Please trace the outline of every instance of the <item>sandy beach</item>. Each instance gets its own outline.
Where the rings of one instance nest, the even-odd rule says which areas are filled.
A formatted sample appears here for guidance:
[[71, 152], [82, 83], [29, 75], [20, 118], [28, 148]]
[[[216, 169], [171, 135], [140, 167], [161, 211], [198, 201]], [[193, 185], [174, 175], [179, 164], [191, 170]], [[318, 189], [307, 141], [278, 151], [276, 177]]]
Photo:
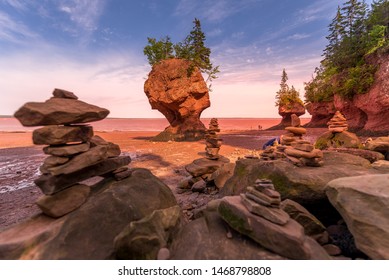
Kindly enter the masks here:
[[[42, 146], [34, 146], [31, 139], [31, 132], [0, 132], [0, 140], [0, 230], [40, 213], [39, 209], [35, 204], [36, 199], [42, 195], [39, 189], [34, 185], [33, 180], [39, 176], [39, 167], [46, 156], [42, 151]], [[189, 175], [184, 167], [195, 159], [203, 156], [205, 144], [204, 140], [193, 142], [154, 142], [150, 139], [159, 132], [143, 131], [114, 131], [112, 132], [98, 132], [94, 133], [107, 140], [120, 145], [123, 154], [130, 155], [132, 160], [129, 167], [136, 168], [147, 168], [171, 188], [183, 210], [193, 209], [204, 205], [214, 197], [210, 196], [200, 195], [197, 193], [178, 193], [176, 188], [179, 182]], [[220, 135], [223, 141], [220, 153], [234, 162], [246, 155], [258, 155], [263, 144], [270, 139], [281, 135], [284, 131], [274, 130], [259, 130], [235, 131], [221, 131]], [[326, 129], [308, 129], [307, 137], [311, 142]], [[91, 185], [96, 179], [89, 182]]]

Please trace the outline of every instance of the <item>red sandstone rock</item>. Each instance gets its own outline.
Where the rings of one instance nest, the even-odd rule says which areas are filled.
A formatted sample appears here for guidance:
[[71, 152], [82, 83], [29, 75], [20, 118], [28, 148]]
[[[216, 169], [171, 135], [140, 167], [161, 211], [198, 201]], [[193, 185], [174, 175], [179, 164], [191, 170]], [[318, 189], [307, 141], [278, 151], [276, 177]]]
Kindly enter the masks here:
[[276, 125], [270, 129], [281, 129], [292, 125], [292, 121], [291, 116], [294, 114], [298, 116], [305, 114], [305, 108], [302, 104], [298, 102], [295, 102], [291, 104], [283, 105], [279, 106], [278, 111], [279, 115], [282, 116], [282, 120], [281, 120], [280, 124]]
[[307, 105], [308, 112], [312, 115], [312, 119], [310, 123], [305, 126], [310, 127], [316, 127], [325, 126], [325, 124], [332, 116], [336, 110], [341, 111], [347, 119], [350, 130], [357, 130], [361, 129], [376, 132], [382, 132], [384, 133], [389, 131], [389, 54], [384, 54], [379, 57], [375, 56], [369, 58], [371, 64], [379, 65], [379, 68], [375, 76], [375, 81], [370, 90], [365, 94], [358, 94], [351, 100], [345, 100], [335, 94], [333, 102], [328, 102], [312, 103]]
[[165, 141], [170, 140], [196, 140], [203, 137], [206, 129], [200, 118], [202, 111], [210, 106], [209, 94], [207, 86], [199, 70], [196, 67], [188, 78], [188, 68], [190, 64], [188, 61], [180, 59], [169, 59], [154, 65], [144, 86], [144, 90], [148, 98], [152, 108], [158, 110], [166, 117], [170, 124], [155, 140]]

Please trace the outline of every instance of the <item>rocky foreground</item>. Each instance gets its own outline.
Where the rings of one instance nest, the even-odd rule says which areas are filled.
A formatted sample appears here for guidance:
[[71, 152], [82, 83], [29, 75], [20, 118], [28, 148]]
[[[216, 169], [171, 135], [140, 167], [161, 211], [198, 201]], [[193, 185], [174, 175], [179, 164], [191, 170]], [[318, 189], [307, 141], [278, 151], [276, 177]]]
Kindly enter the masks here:
[[[369, 149], [339, 148], [319, 151], [304, 137], [307, 132], [296, 118], [286, 132], [265, 156], [253, 151], [245, 155], [219, 154], [228, 141], [222, 141], [216, 119], [211, 121], [204, 147], [197, 144], [170, 143], [162, 147], [173, 161], [178, 148], [203, 150], [202, 157], [194, 160], [193, 153], [176, 169], [164, 157], [157, 160], [159, 164], [151, 167], [158, 177], [146, 168], [139, 168], [140, 157], [129, 164], [121, 162], [118, 166], [105, 163], [130, 157], [121, 154], [118, 146], [100, 137], [93, 136], [93, 129], [75, 124], [82, 121], [63, 120], [55, 124], [48, 120], [45, 112], [38, 124], [51, 126], [38, 129], [33, 134], [33, 142], [49, 145], [42, 150], [50, 155], [43, 161], [36, 183], [45, 195], [36, 201], [40, 209], [33, 217], [0, 231], [0, 259], [323, 259], [389, 259], [389, 199], [389, 165], [387, 159], [389, 148], [389, 137], [369, 140], [366, 145]], [[179, 175], [182, 180], [171, 181], [172, 175], [159, 173], [163, 168]], [[66, 92], [53, 98], [77, 100]], [[70, 129], [86, 129], [85, 133], [61, 133]], [[100, 151], [90, 157], [84, 156], [96, 147]], [[98, 179], [87, 184], [82, 180]], [[72, 154], [73, 149], [83, 148]]]

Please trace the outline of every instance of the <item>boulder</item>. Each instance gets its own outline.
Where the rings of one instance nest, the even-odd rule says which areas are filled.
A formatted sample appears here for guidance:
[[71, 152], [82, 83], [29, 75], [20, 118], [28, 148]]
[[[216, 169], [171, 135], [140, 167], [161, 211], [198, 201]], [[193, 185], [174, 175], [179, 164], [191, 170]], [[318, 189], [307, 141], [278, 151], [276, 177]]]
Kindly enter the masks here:
[[240, 196], [229, 196], [222, 199], [218, 208], [218, 212], [223, 219], [233, 228], [239, 232], [249, 237], [265, 248], [287, 258], [294, 259], [331, 259], [322, 247], [312, 239], [304, 234], [304, 228], [291, 218], [286, 224], [282, 225], [275, 224], [259, 216], [250, 213], [247, 209], [241, 202]]
[[323, 233], [326, 229], [322, 223], [306, 209], [301, 205], [296, 202], [289, 199], [287, 199], [281, 202], [281, 207], [285, 212], [289, 214], [289, 216], [303, 226], [306, 235], [312, 236], [313, 235], [317, 235]]
[[37, 178], [34, 182], [41, 190], [45, 195], [51, 195], [84, 180], [95, 176], [99, 176], [113, 171], [122, 166], [124, 166], [130, 163], [131, 159], [128, 155], [115, 158], [109, 158], [99, 162], [95, 164], [69, 174], [64, 174], [56, 176], [49, 174], [44, 174]]
[[336, 152], [346, 153], [358, 156], [366, 159], [370, 161], [371, 163], [382, 160], [385, 158], [383, 154], [378, 152], [363, 149], [349, 148], [330, 148], [331, 151], [338, 151]]
[[171, 242], [179, 228], [181, 219], [181, 208], [177, 205], [169, 208], [155, 210], [149, 215], [140, 220], [131, 222], [115, 239], [114, 243], [116, 254], [116, 258], [121, 259], [144, 260], [156, 260], [160, 249], [167, 247]]
[[174, 195], [169, 188], [149, 171], [144, 169], [134, 169], [131, 176], [121, 181], [116, 181], [112, 178], [106, 179], [91, 187], [92, 192], [88, 200], [81, 207], [65, 216], [57, 219], [50, 218], [45, 215], [39, 215], [0, 232], [0, 259], [6, 259], [81, 260], [94, 260], [113, 259], [116, 255], [114, 240], [131, 222], [140, 220], [150, 215], [156, 210], [169, 208], [177, 205]]
[[170, 125], [160, 134], [153, 139], [156, 141], [166, 141], [171, 140], [182, 141], [203, 139], [206, 129], [200, 118], [202, 111], [210, 106], [208, 88], [198, 68], [192, 67], [189, 61], [181, 59], [168, 59], [154, 65], [144, 85], [144, 90], [148, 98], [152, 108], [161, 112], [166, 118]]
[[344, 177], [372, 174], [383, 174], [378, 170], [372, 168], [370, 162], [358, 156], [336, 152], [324, 151], [324, 165], [318, 168], [308, 167], [297, 167], [291, 163], [282, 159], [269, 161], [265, 161], [257, 159], [242, 159], [237, 161], [233, 176], [227, 181], [224, 187], [220, 192], [224, 195], [236, 195], [243, 192], [259, 178], [264, 178], [271, 179], [276, 189], [281, 195], [282, 199], [290, 199], [304, 205], [314, 203], [323, 200], [327, 200], [325, 192], [326, 184], [334, 179]]
[[366, 145], [366, 149], [379, 152], [383, 154], [385, 154], [389, 153], [389, 136], [387, 137], [379, 137], [373, 140], [369, 141], [367, 141]]
[[14, 117], [18, 119], [23, 126], [37, 126], [54, 125], [71, 124], [92, 122], [104, 119], [110, 112], [106, 109], [74, 99], [64, 98], [52, 98], [44, 102], [28, 102], [15, 112]]
[[222, 219], [216, 211], [217, 207], [208, 207], [210, 204], [214, 204], [215, 201], [210, 201], [202, 217], [194, 220], [183, 226], [181, 230], [174, 240], [170, 248], [171, 255], [170, 259], [183, 260], [279, 260], [285, 258], [264, 248], [254, 241], [230, 228], [226, 222]]
[[37, 145], [60, 145], [72, 142], [87, 142], [93, 135], [93, 128], [90, 126], [58, 126], [50, 125], [34, 130], [32, 135], [33, 139], [33, 143]]
[[186, 171], [192, 175], [194, 177], [202, 176], [202, 175], [206, 174], [210, 174], [214, 172], [223, 166], [224, 164], [229, 163], [229, 159], [226, 158], [222, 156], [218, 156], [220, 157], [216, 160], [212, 160], [207, 158], [202, 158], [194, 160], [192, 163], [185, 166]]
[[362, 145], [357, 135], [353, 133], [347, 131], [339, 132], [341, 133], [336, 133], [329, 131], [327, 131], [316, 139], [315, 146], [316, 148], [320, 149], [324, 149], [332, 147], [333, 148], [358, 148]]
[[234, 163], [227, 163], [223, 165], [220, 168], [213, 173], [212, 174], [210, 179], [214, 181], [215, 184], [218, 189], [222, 189], [227, 180], [232, 177], [234, 171], [235, 165]]
[[345, 178], [339, 178], [328, 183], [326, 192], [330, 201], [342, 216], [348, 228], [354, 237], [357, 248], [373, 259], [389, 259], [389, 174], [380, 175], [360, 176]]

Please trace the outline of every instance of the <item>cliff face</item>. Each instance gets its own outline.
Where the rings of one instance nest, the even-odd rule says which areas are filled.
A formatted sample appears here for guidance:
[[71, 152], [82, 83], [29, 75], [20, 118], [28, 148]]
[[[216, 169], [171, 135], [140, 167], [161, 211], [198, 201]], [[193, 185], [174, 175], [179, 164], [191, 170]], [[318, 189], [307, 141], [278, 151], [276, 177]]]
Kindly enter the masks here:
[[[309, 127], [317, 127], [321, 126], [332, 117], [333, 113], [337, 110], [343, 113], [348, 121], [350, 130], [361, 130], [379, 133], [389, 133], [389, 52], [383, 55], [371, 57], [368, 62], [379, 66], [375, 76], [375, 81], [373, 85], [366, 94], [357, 95], [351, 100], [343, 100], [340, 96], [335, 94], [333, 102], [318, 102], [307, 104], [307, 110], [312, 116], [312, 121], [306, 125]], [[327, 109], [327, 115], [325, 112]]]

